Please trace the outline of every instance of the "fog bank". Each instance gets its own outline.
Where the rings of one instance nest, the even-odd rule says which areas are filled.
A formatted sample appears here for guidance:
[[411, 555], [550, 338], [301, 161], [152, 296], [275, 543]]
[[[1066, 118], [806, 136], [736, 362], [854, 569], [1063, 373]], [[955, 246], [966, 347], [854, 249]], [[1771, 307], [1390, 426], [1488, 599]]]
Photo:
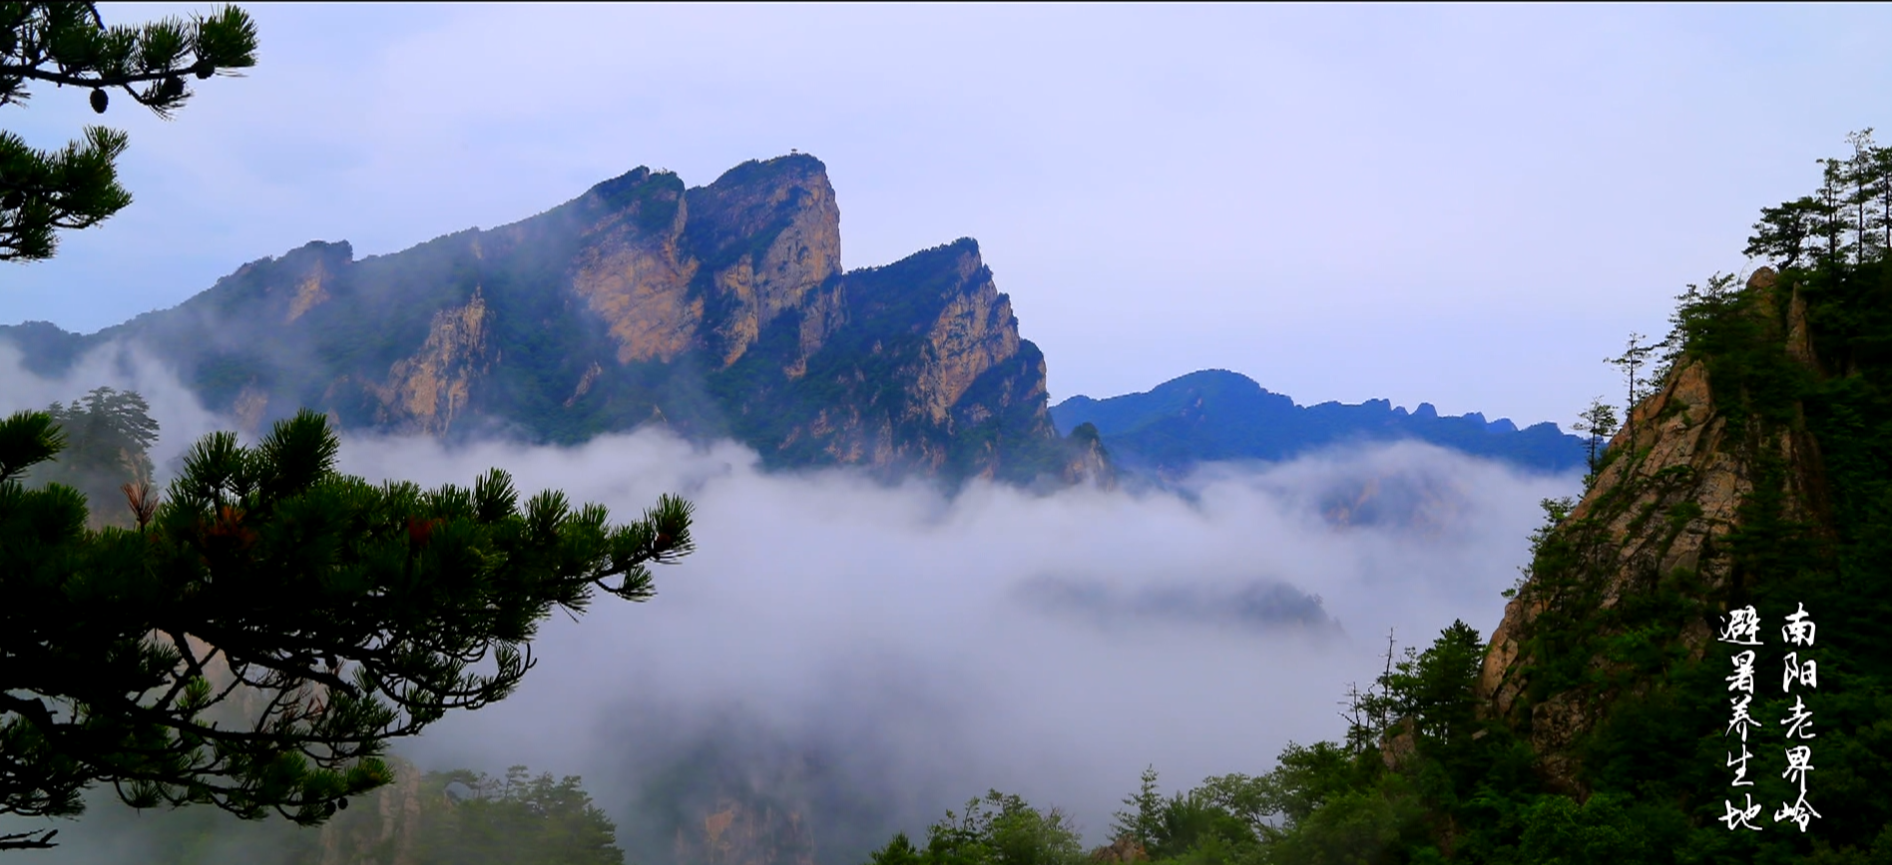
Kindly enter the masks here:
[[[1147, 764], [1157, 767], [1166, 790], [1192, 786], [1209, 774], [1266, 772], [1284, 745], [1343, 736], [1337, 703], [1351, 681], [1365, 686], [1381, 666], [1389, 629], [1401, 645], [1426, 645], [1457, 617], [1489, 635], [1539, 519], [1538, 499], [1576, 492], [1577, 478], [1532, 476], [1423, 444], [1403, 443], [1330, 451], [1278, 465], [1209, 465], [1169, 493], [1075, 488], [1047, 495], [975, 482], [950, 499], [920, 481], [888, 488], [848, 470], [763, 474], [754, 453], [730, 442], [701, 447], [652, 428], [563, 449], [488, 442], [448, 448], [432, 440], [344, 434], [340, 467], [369, 478], [467, 484], [491, 466], [507, 468], [524, 495], [552, 487], [631, 519], [667, 491], [694, 502], [697, 553], [656, 573], [657, 598], [638, 605], [603, 596], [579, 622], [554, 614], [533, 646], [538, 664], [514, 697], [476, 713], [454, 714], [395, 750], [426, 769], [473, 768], [496, 773], [513, 764], [585, 778], [585, 787], [616, 822], [630, 861], [663, 861], [673, 817], [697, 820], [725, 796], [768, 795], [805, 810], [820, 862], [848, 862], [898, 828], [912, 832], [992, 787], [1073, 813], [1090, 843], [1103, 843], [1112, 813]], [[165, 434], [152, 455], [161, 472], [196, 434], [222, 425], [175, 382], [127, 353], [95, 353], [59, 382], [29, 376], [0, 348], [0, 412], [74, 398], [97, 384], [136, 388], [150, 399]], [[66, 862], [123, 842], [97, 818], [65, 825]]]
[[951, 500], [919, 483], [888, 489], [844, 470], [767, 476], [752, 453], [730, 443], [700, 449], [652, 430], [562, 450], [490, 444], [447, 450], [429, 441], [352, 438], [343, 447], [343, 467], [364, 476], [465, 483], [489, 465], [507, 466], [524, 491], [553, 486], [629, 518], [667, 490], [694, 501], [699, 552], [657, 575], [658, 597], [645, 605], [600, 602], [580, 623], [554, 617], [535, 646], [541, 664], [514, 698], [488, 710], [449, 719], [402, 751], [424, 764], [525, 764], [579, 775], [623, 828], [633, 826], [650, 778], [680, 762], [748, 764], [757, 788], [798, 783], [855, 790], [838, 815], [915, 831], [963, 800], [993, 787], [1074, 812], [1091, 843], [1101, 843], [1112, 813], [1146, 765], [1156, 765], [1171, 790], [1215, 773], [1266, 771], [1284, 744], [1342, 736], [1336, 705], [1350, 681], [1365, 685], [1379, 668], [1389, 629], [1401, 645], [1426, 645], [1456, 617], [1488, 634], [1502, 615], [1501, 590], [1515, 582], [1543, 498], [1573, 492], [1576, 479], [1532, 477], [1425, 445], [1405, 443], [1322, 454], [1279, 466], [1213, 466], [1187, 481], [1186, 495], [1074, 489], [1047, 496], [977, 483]]

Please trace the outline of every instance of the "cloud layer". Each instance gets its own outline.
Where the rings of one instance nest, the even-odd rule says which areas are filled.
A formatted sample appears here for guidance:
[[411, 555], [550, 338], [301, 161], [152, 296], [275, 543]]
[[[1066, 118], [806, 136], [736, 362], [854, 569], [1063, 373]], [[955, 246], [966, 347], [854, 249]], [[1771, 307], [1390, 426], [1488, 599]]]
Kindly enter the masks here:
[[[344, 467], [367, 476], [464, 483], [489, 465], [508, 466], [525, 490], [552, 486], [630, 517], [666, 490], [695, 501], [699, 552], [658, 574], [659, 597], [644, 606], [601, 602], [582, 621], [550, 620], [535, 648], [541, 664], [515, 698], [485, 711], [450, 719], [404, 750], [423, 764], [526, 764], [579, 775], [632, 836], [649, 778], [705, 750], [788, 784], [851, 788], [859, 795], [831, 805], [830, 819], [917, 830], [948, 808], [993, 786], [1072, 811], [1094, 842], [1143, 766], [1155, 764], [1170, 784], [1192, 785], [1208, 774], [1267, 771], [1283, 744], [1341, 736], [1335, 705], [1349, 683], [1370, 680], [1390, 629], [1401, 645], [1425, 645], [1456, 617], [1488, 633], [1503, 612], [1499, 591], [1515, 581], [1542, 498], [1571, 492], [1575, 479], [1531, 477], [1424, 445], [1402, 444], [1327, 454], [1280, 466], [1220, 467], [1191, 479], [1183, 495], [1075, 489], [1048, 496], [978, 485], [949, 501], [920, 483], [888, 489], [843, 471], [771, 476], [757, 472], [754, 454], [730, 444], [700, 449], [651, 431], [559, 450], [488, 443], [449, 451], [427, 440], [354, 440], [344, 445]], [[1367, 525], [1339, 524], [1341, 502], [1395, 500]], [[845, 844], [814, 816], [817, 841]]]
[[[601, 599], [578, 622], [554, 615], [533, 646], [538, 665], [515, 696], [481, 712], [451, 716], [398, 751], [428, 768], [530, 766], [536, 771], [581, 775], [635, 858], [651, 839], [654, 779], [689, 765], [727, 785], [802, 789], [822, 862], [899, 828], [914, 832], [964, 800], [993, 787], [1072, 812], [1093, 844], [1144, 766], [1155, 764], [1172, 790], [1212, 774], [1266, 771], [1284, 744], [1341, 736], [1336, 704], [1350, 682], [1366, 683], [1378, 668], [1389, 628], [1401, 645], [1425, 645], [1456, 617], [1488, 634], [1502, 613], [1499, 591], [1516, 580], [1541, 498], [1573, 492], [1575, 478], [1533, 477], [1418, 443], [1330, 452], [1276, 466], [1212, 466], [1170, 493], [1073, 489], [1049, 495], [976, 484], [950, 500], [922, 482], [889, 488], [844, 470], [765, 475], [752, 452], [728, 442], [699, 447], [651, 429], [563, 449], [487, 442], [449, 448], [427, 439], [344, 436], [342, 469], [371, 478], [466, 484], [490, 466], [508, 468], [523, 493], [553, 487], [630, 519], [666, 491], [694, 501], [698, 552], [657, 574], [658, 597], [644, 605]], [[107, 353], [82, 361], [73, 378], [54, 383], [0, 366], [7, 410], [71, 398], [100, 382], [141, 388], [167, 431], [155, 460], [162, 468], [190, 434], [217, 425], [175, 381]], [[687, 795], [713, 797], [710, 783]]]

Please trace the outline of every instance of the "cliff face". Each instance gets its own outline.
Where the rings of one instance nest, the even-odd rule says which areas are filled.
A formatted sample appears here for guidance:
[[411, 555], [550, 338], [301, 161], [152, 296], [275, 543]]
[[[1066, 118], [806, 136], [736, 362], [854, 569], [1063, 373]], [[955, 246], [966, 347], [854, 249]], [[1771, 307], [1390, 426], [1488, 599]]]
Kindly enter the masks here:
[[1084, 449], [1057, 437], [1046, 410], [1045, 362], [1037, 347], [1020, 337], [1008, 297], [998, 291], [974, 241], [963, 239], [883, 267], [854, 271], [809, 294], [812, 301], [778, 316], [743, 356], [709, 377], [712, 390], [731, 409], [730, 426], [741, 440], [770, 443], [764, 458], [790, 465], [833, 463], [866, 465], [887, 473], [914, 471], [957, 478], [976, 477], [1022, 481], [1045, 475], [1074, 479], [1083, 474]]
[[[1761, 500], [1771, 502], [1768, 520], [1814, 530], [1827, 522], [1822, 460], [1817, 442], [1807, 431], [1804, 408], [1795, 402], [1784, 423], [1766, 423], [1748, 411], [1730, 411], [1726, 394], [1715, 392], [1707, 359], [1684, 354], [1651, 393], [1633, 408], [1629, 421], [1609, 445], [1608, 458], [1581, 500], [1539, 540], [1531, 577], [1510, 601], [1485, 658], [1478, 686], [1487, 712], [1527, 735], [1553, 787], [1581, 791], [1582, 742], [1620, 701], [1646, 693], [1661, 664], [1604, 646], [1646, 639], [1672, 647], [1689, 660], [1700, 660], [1715, 636], [1711, 623], [1752, 590], [1757, 574], [1736, 556], [1737, 536], [1756, 517]], [[1787, 360], [1817, 375], [1805, 309], [1798, 292], [1776, 284], [1774, 271], [1762, 268], [1749, 281], [1740, 314], [1752, 317], [1764, 342], [1785, 346]]]
[[678, 827], [673, 852], [675, 862], [705, 865], [815, 865], [814, 842], [810, 829], [797, 812], [776, 810], [767, 806], [757, 809], [735, 800], [723, 800], [702, 818], [700, 827]]
[[887, 474], [916, 470], [952, 478], [983, 476], [1011, 480], [1084, 475], [1086, 454], [1058, 437], [1046, 412], [1043, 356], [1021, 336], [1007, 296], [999, 292], [973, 241], [961, 240], [884, 267], [841, 273], [838, 205], [822, 164], [808, 155], [738, 165], [708, 186], [688, 190], [676, 176], [641, 168], [597, 185], [577, 199], [516, 224], [449, 235], [399, 253], [357, 260], [347, 243], [319, 243], [246, 265], [188, 302], [82, 339], [51, 339], [38, 328], [0, 328], [0, 335], [39, 353], [54, 345], [65, 362], [85, 347], [114, 339], [139, 340], [178, 368], [207, 404], [253, 431], [306, 405], [328, 412], [345, 426], [447, 437], [496, 432], [536, 441], [571, 442], [656, 421], [690, 437], [730, 435], [759, 450], [770, 465], [862, 465]]
[[390, 759], [387, 764], [394, 770], [395, 782], [354, 800], [348, 811], [340, 813], [320, 827], [317, 843], [320, 865], [414, 865], [417, 838], [422, 830], [424, 804], [423, 773], [405, 761]]

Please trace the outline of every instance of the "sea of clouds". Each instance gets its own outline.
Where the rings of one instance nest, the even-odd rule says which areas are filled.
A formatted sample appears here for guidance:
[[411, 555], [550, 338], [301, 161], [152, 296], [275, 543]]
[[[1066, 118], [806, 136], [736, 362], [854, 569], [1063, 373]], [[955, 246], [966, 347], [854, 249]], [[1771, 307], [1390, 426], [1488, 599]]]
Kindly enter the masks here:
[[[515, 696], [484, 710], [449, 717], [395, 750], [428, 770], [467, 767], [496, 773], [513, 764], [583, 778], [636, 862], [653, 779], [691, 759], [757, 788], [800, 784], [828, 813], [810, 815], [821, 861], [851, 857], [865, 839], [912, 831], [992, 787], [1066, 810], [1095, 845], [1146, 765], [1158, 768], [1165, 789], [1189, 788], [1210, 774], [1267, 772], [1285, 744], [1342, 737], [1339, 703], [1351, 682], [1364, 688], [1383, 665], [1389, 631], [1401, 646], [1424, 646], [1457, 617], [1489, 635], [1542, 517], [1537, 502], [1576, 491], [1578, 477], [1535, 475], [1415, 442], [1347, 448], [1275, 465], [1210, 465], [1169, 490], [1074, 488], [1048, 495], [976, 482], [952, 497], [920, 481], [889, 487], [847, 470], [766, 473], [753, 452], [735, 443], [690, 444], [655, 429], [600, 437], [578, 447], [537, 447], [493, 441], [447, 447], [431, 439], [344, 434], [340, 468], [369, 478], [467, 484], [491, 466], [507, 468], [523, 494], [552, 487], [631, 519], [668, 491], [692, 501], [697, 552], [656, 574], [657, 597], [639, 605], [603, 596], [578, 619], [554, 614], [532, 646], [537, 665]], [[190, 440], [229, 423], [207, 411], [167, 371], [121, 347], [96, 351], [59, 379], [34, 376], [0, 345], [0, 414], [76, 398], [99, 384], [141, 391], [164, 431], [153, 455], [161, 480]], [[64, 859], [85, 857], [87, 820], [67, 825]]]

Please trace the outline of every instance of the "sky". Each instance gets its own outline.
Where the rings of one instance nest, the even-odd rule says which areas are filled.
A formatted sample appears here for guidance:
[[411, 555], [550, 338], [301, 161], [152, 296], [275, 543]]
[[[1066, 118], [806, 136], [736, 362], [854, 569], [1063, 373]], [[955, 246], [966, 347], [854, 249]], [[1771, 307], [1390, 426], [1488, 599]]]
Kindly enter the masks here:
[[[1740, 253], [1759, 209], [1810, 190], [1817, 158], [1843, 154], [1847, 131], [1889, 124], [1882, 95], [1892, 88], [1892, 9], [1867, 5], [689, 6], [258, 5], [259, 63], [243, 77], [191, 82], [198, 95], [168, 123], [122, 100], [99, 119], [79, 91], [39, 87], [28, 105], [0, 108], [0, 126], [43, 148], [57, 147], [97, 120], [131, 133], [120, 171], [136, 202], [101, 227], [67, 234], [54, 261], [0, 268], [0, 325], [42, 319], [84, 333], [181, 302], [244, 263], [316, 240], [351, 240], [358, 256], [390, 253], [466, 227], [495, 227], [538, 213], [641, 164], [701, 186], [742, 161], [802, 150], [826, 162], [841, 207], [844, 265], [871, 267], [962, 236], [976, 237], [1026, 336], [1046, 351], [1052, 400], [1140, 391], [1198, 368], [1232, 368], [1304, 404], [1372, 399], [1567, 426], [1591, 398], [1624, 390], [1607, 364], [1632, 330], [1661, 336], [1673, 298], [1686, 284], [1752, 266]], [[208, 10], [208, 5], [103, 6], [108, 23]]]

